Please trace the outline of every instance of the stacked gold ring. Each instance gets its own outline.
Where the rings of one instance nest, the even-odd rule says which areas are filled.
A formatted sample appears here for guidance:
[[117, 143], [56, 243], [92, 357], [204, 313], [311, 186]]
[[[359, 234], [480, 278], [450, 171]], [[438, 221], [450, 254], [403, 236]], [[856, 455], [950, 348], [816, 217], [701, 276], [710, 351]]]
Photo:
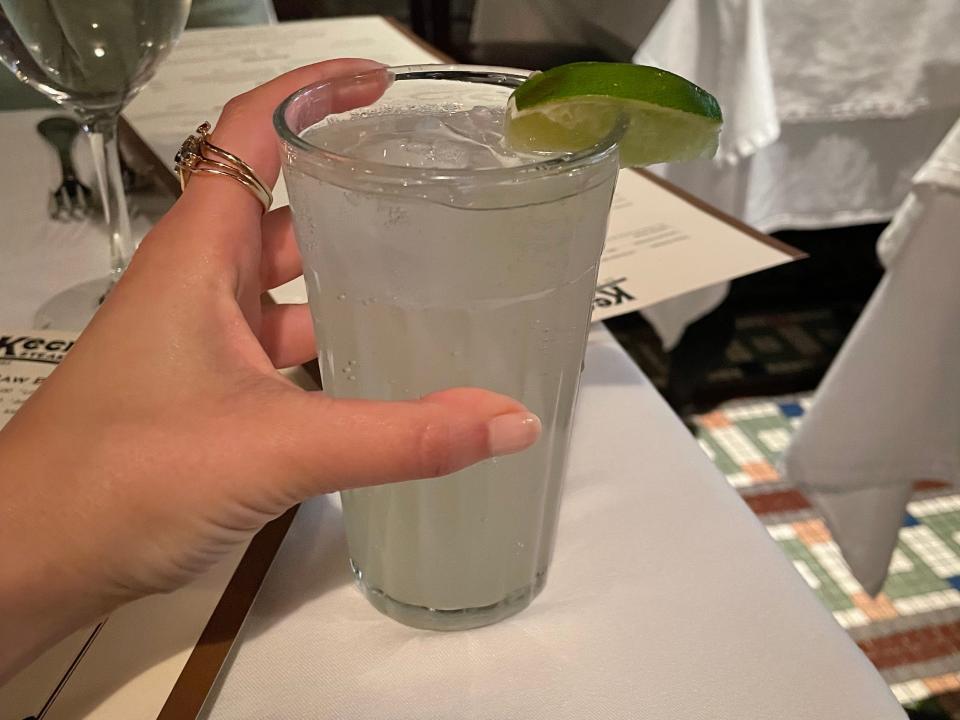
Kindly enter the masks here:
[[197, 129], [197, 135], [191, 135], [184, 141], [175, 157], [175, 163], [181, 187], [185, 188], [191, 175], [197, 173], [227, 176], [239, 182], [257, 197], [262, 204], [265, 212], [269, 210], [272, 203], [272, 194], [270, 190], [247, 163], [231, 153], [211, 143], [208, 138], [212, 128], [209, 122], [204, 122]]

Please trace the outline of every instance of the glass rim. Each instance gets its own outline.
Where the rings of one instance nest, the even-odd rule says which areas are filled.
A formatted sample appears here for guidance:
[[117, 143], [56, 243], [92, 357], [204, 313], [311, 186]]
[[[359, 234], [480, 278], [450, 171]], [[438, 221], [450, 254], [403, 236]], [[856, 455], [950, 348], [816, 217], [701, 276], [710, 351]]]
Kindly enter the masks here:
[[325, 86], [354, 81], [386, 71], [390, 85], [399, 80], [451, 80], [514, 87], [530, 75], [530, 71], [504, 67], [437, 63], [385, 67], [351, 75], [319, 81], [305, 86], [293, 92], [278, 105], [273, 114], [274, 128], [283, 143], [309, 154], [310, 160], [322, 161], [343, 171], [369, 178], [396, 179], [408, 183], [413, 180], [419, 183], [436, 182], [516, 180], [520, 178], [561, 174], [601, 161], [615, 150], [624, 133], [623, 125], [618, 125], [599, 142], [592, 146], [581, 150], [514, 166], [476, 169], [464, 168], [413, 168], [367, 160], [337, 153], [310, 143], [294, 132], [287, 122], [286, 115], [290, 108], [308, 94]]

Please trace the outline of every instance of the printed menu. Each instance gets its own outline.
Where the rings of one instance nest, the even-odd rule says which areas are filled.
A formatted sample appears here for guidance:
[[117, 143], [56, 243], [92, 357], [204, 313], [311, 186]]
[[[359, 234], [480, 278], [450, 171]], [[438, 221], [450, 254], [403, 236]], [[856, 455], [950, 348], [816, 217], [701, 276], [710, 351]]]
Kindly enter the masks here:
[[73, 345], [76, 338], [76, 333], [49, 331], [40, 332], [0, 332], [0, 428], [5, 424], [62, 359]]
[[647, 171], [621, 170], [610, 213], [605, 247], [600, 262], [597, 291], [594, 300], [593, 321], [602, 320], [644, 308], [677, 295], [799, 259], [802, 253], [727, 216]]

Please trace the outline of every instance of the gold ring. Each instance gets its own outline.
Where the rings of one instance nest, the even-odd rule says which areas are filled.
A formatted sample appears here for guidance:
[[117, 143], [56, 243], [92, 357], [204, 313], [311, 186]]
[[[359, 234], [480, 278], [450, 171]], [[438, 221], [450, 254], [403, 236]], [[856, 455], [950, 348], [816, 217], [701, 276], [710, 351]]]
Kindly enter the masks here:
[[249, 165], [233, 154], [211, 143], [208, 139], [211, 129], [210, 123], [204, 122], [197, 129], [197, 135], [191, 135], [185, 139], [175, 157], [175, 163], [182, 191], [186, 187], [191, 174], [200, 173], [225, 176], [236, 180], [253, 193], [262, 204], [265, 212], [269, 210], [273, 200], [271, 191]]

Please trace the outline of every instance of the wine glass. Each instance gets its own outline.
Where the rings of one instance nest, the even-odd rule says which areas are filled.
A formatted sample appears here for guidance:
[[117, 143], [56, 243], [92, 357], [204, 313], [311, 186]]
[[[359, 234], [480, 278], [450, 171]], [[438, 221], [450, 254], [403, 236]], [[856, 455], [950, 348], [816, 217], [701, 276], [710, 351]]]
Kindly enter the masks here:
[[150, 79], [161, 60], [170, 52], [186, 23], [192, 0], [0, 0], [0, 58], [18, 77], [58, 103], [74, 111], [91, 145], [105, 222], [109, 232], [111, 271], [109, 276], [68, 289], [47, 302], [37, 313], [36, 326], [64, 329], [82, 329], [126, 267], [134, 250], [120, 168], [117, 140], [117, 124], [120, 111]]

